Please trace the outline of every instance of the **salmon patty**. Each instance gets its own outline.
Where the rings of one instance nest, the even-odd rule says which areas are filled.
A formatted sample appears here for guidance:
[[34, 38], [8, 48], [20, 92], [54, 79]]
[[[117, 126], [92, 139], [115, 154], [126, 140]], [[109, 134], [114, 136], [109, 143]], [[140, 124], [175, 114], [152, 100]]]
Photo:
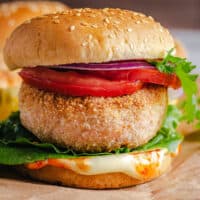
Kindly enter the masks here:
[[76, 151], [81, 152], [95, 152], [112, 151], [122, 147], [134, 148], [142, 145], [148, 142], [157, 132], [160, 128], [164, 118], [167, 106], [167, 89], [164, 87], [156, 85], [146, 85], [140, 90], [131, 95], [129, 95], [111, 98], [97, 97], [69, 97], [56, 94], [37, 89], [27, 84], [23, 83], [20, 92], [20, 116], [22, 124], [30, 131], [42, 141], [56, 144], [61, 147], [67, 148], [71, 148]]

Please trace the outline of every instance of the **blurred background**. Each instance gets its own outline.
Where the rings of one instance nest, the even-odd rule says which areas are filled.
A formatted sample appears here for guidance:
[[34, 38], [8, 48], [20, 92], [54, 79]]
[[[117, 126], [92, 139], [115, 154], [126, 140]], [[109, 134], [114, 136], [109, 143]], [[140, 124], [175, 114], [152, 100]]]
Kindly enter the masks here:
[[[200, 0], [145, 0], [60, 0], [67, 4], [71, 7], [91, 7], [95, 8], [112, 7], [130, 9], [142, 12], [153, 16], [163, 24], [168, 27], [173, 28], [200, 29]], [[0, 0], [0, 2], [13, 2], [11, 1], [6, 1]]]
[[[146, 13], [146, 14], [154, 16], [158, 20], [163, 24], [171, 28], [183, 28], [196, 29], [200, 29], [200, 0], [145, 0], [60, 0], [67, 4], [71, 7], [91, 7], [95, 8], [112, 7], [122, 8], [126, 9], [130, 9]], [[6, 2], [1, 0], [0, 2]], [[13, 1], [6, 1], [11, 2]]]
[[[141, 0], [60, 0], [68, 5], [73, 8], [82, 7], [91, 7], [96, 8], [111, 7], [115, 7], [120, 8], [129, 9], [145, 13], [145, 14], [153, 16], [157, 20], [163, 25], [170, 29], [174, 36], [183, 43], [186, 48], [188, 53], [189, 59], [193, 61], [195, 64], [200, 66], [200, 6], [200, 0]], [[0, 2], [6, 2], [1, 0]], [[11, 2], [13, 1], [6, 1]]]
[[200, 29], [200, 0], [144, 0], [91, 0], [63, 0], [63, 2], [67, 3], [69, 6], [74, 7], [93, 7], [97, 8], [102, 7], [115, 7], [127, 9], [130, 9], [142, 12], [153, 16], [158, 20], [167, 26], [173, 28], [171, 27], [178, 28], [185, 28]]

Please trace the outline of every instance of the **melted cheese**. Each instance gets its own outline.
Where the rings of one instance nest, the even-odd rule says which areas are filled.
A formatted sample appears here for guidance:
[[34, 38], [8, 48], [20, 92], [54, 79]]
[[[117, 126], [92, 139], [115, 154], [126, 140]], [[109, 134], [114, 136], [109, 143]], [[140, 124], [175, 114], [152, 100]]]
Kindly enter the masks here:
[[98, 156], [94, 157], [83, 157], [72, 159], [49, 159], [44, 161], [40, 161], [35, 163], [27, 164], [26, 167], [33, 170], [35, 169], [39, 169], [46, 166], [52, 166], [59, 167], [71, 170], [79, 174], [84, 175], [95, 175], [100, 174], [120, 172], [139, 180], [143, 180], [152, 178], [158, 176], [168, 168], [171, 162], [172, 156], [166, 149], [157, 149], [152, 151], [142, 152], [138, 152], [115, 155]]

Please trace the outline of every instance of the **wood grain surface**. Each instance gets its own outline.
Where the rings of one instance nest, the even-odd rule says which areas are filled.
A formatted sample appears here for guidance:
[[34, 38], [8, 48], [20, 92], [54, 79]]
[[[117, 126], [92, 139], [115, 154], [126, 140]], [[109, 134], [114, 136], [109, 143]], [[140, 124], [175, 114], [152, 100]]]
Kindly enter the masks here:
[[200, 133], [195, 133], [195, 134], [188, 136], [182, 146], [181, 154], [175, 159], [171, 170], [163, 176], [155, 180], [145, 184], [134, 187], [127, 188], [118, 190], [91, 190], [67, 188], [59, 186], [54, 186], [36, 182], [32, 182], [32, 181], [28, 179], [24, 179], [9, 169], [4, 167], [0, 168], [0, 200], [9, 200], [13, 199], [18, 200], [60, 200], [64, 199], [83, 200], [93, 199], [98, 200], [108, 200], [112, 199], [117, 200], [127, 199], [154, 200], [161, 200], [165, 199], [176, 200], [196, 200], [200, 199]]

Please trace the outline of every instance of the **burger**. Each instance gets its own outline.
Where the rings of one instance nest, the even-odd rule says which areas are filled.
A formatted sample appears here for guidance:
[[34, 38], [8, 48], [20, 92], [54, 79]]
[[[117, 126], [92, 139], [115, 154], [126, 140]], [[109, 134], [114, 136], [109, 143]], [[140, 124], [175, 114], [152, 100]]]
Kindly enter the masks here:
[[16, 72], [10, 72], [7, 68], [3, 60], [3, 49], [6, 39], [17, 26], [26, 20], [36, 16], [53, 12], [58, 11], [64, 11], [67, 7], [63, 4], [58, 2], [40, 1], [36, 2], [30, 1], [16, 1], [18, 2], [2, 3], [0, 5], [0, 29], [1, 27], [0, 36], [0, 92], [0, 120], [6, 119], [12, 111], [16, 111], [18, 108], [18, 99], [17, 97], [19, 88], [21, 83], [21, 79], [19, 77]]
[[[184, 59], [173, 56], [174, 41], [172, 37], [168, 31], [152, 18], [140, 13], [118, 9], [91, 9], [87, 8], [68, 10], [64, 12], [42, 16], [25, 22], [14, 31], [5, 45], [4, 54], [5, 61], [11, 70], [22, 69], [20, 75], [23, 80], [19, 95], [19, 112], [14, 113], [0, 125], [0, 164], [12, 166], [24, 175], [41, 181], [75, 187], [99, 189], [108, 188], [120, 188], [144, 183], [158, 177], [168, 170], [174, 157], [178, 154], [182, 136], [175, 131], [181, 115], [178, 109], [168, 104], [167, 87], [179, 88], [183, 82], [183, 89], [190, 76], [191, 63]], [[189, 86], [195, 86], [194, 77]], [[185, 115], [189, 118], [191, 113], [186, 110]], [[190, 95], [187, 103], [190, 104]]]

